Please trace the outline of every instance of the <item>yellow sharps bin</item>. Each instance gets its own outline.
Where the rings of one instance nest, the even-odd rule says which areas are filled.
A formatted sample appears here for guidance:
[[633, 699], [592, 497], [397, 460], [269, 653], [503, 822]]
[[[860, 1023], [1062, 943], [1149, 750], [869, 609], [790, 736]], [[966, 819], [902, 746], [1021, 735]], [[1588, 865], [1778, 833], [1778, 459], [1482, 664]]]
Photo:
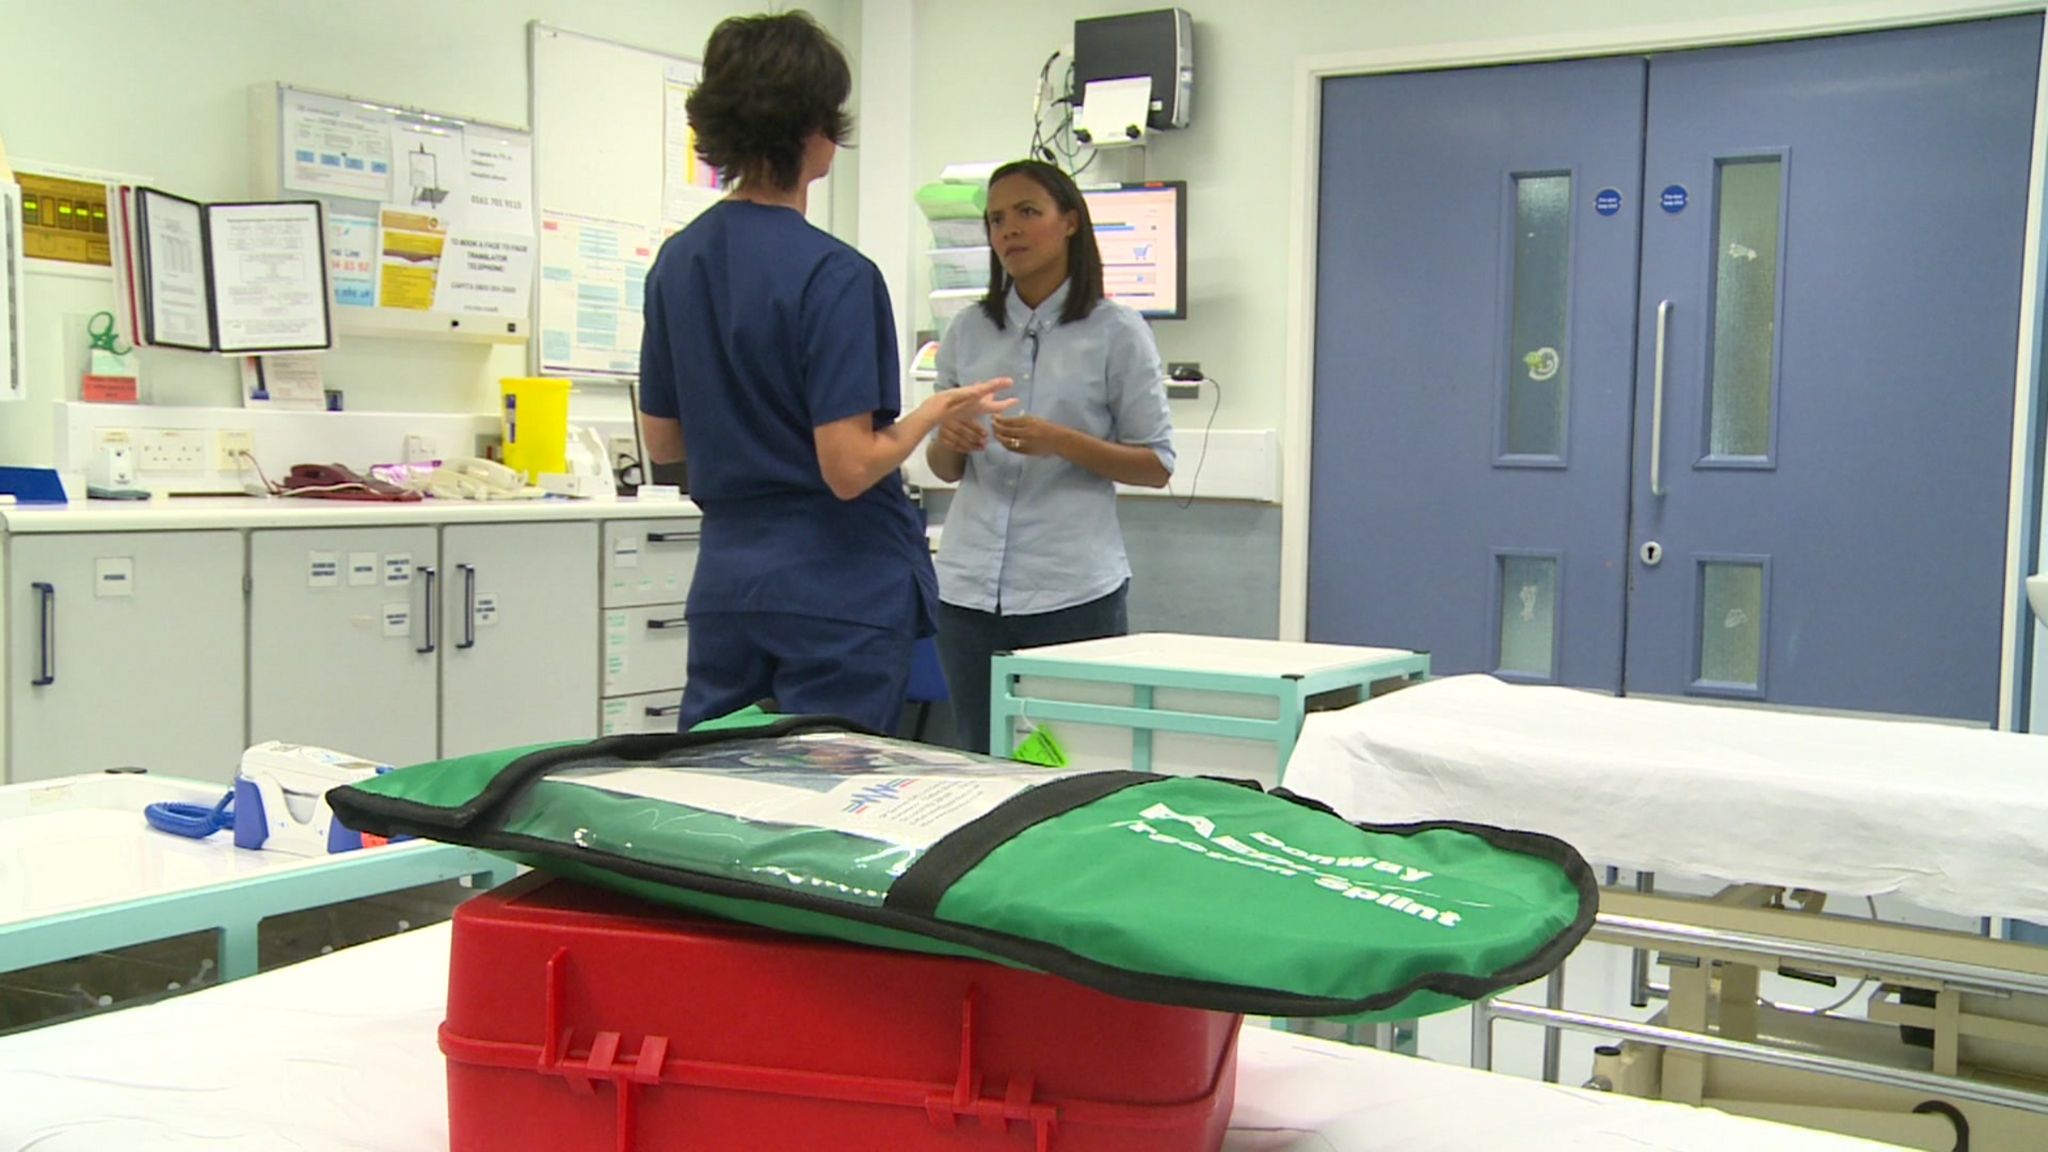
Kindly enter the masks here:
[[566, 472], [570, 380], [547, 378], [502, 378], [501, 435], [504, 464], [524, 475], [529, 483], [537, 483], [541, 474]]

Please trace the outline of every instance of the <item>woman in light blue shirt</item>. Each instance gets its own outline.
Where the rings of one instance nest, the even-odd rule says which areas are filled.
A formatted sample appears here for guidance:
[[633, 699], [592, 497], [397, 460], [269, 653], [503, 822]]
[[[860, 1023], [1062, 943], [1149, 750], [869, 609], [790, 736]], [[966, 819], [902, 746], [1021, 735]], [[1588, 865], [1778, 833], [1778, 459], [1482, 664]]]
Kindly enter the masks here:
[[942, 422], [926, 452], [934, 473], [960, 485], [946, 516], [937, 567], [940, 590], [939, 648], [960, 741], [971, 750], [987, 751], [991, 656], [996, 652], [1123, 634], [1128, 631], [1126, 601], [1130, 571], [1117, 518], [1114, 483], [1163, 488], [1174, 470], [1172, 431], [1159, 357], [1150, 331], [1135, 311], [1104, 297], [1102, 261], [1086, 204], [1072, 178], [1052, 165], [1026, 160], [998, 168], [990, 182], [985, 223], [992, 253], [989, 292], [977, 306], [957, 316], [943, 336], [937, 359], [939, 389], [997, 377], [1011, 378], [1017, 407], [990, 419], [966, 416]]

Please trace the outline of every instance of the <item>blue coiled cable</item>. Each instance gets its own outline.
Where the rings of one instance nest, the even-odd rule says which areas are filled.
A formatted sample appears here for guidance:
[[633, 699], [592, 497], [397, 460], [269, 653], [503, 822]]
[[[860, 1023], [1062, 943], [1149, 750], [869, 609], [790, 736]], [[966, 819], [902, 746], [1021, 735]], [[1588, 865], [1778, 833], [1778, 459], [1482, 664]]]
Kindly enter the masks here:
[[210, 809], [202, 805], [179, 802], [160, 802], [147, 805], [144, 812], [147, 823], [156, 830], [195, 839], [204, 838], [224, 828], [231, 828], [234, 822], [232, 807], [235, 793], [231, 790]]

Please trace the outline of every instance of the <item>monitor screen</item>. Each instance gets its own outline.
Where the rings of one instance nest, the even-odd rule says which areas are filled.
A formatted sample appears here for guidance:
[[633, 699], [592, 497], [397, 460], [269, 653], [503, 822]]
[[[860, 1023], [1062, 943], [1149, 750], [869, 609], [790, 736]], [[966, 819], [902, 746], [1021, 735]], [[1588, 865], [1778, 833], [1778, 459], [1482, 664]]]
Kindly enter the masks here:
[[1083, 190], [1104, 264], [1105, 294], [1150, 318], [1186, 318], [1185, 215], [1185, 182], [1139, 183]]

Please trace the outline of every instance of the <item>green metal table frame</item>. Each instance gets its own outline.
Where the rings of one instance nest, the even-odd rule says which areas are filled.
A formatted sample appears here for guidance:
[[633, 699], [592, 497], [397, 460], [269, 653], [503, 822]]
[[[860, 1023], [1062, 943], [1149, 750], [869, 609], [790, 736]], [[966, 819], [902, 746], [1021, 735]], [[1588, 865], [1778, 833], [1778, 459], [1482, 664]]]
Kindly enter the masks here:
[[18, 970], [98, 952], [210, 930], [219, 933], [219, 970], [221, 980], [239, 979], [256, 973], [258, 927], [268, 917], [465, 877], [480, 890], [509, 880], [518, 870], [513, 862], [470, 848], [421, 842], [385, 846], [338, 854], [313, 863], [251, 874], [209, 885], [66, 911], [0, 926], [0, 971]]
[[[1372, 684], [1391, 679], [1427, 679], [1430, 659], [1427, 652], [1377, 656], [1307, 674], [1281, 676], [1153, 667], [1038, 657], [1026, 652], [996, 655], [992, 662], [989, 748], [994, 756], [1009, 757], [1015, 750], [1015, 719], [1056, 720], [1133, 729], [1131, 769], [1152, 772], [1154, 731], [1258, 741], [1276, 746], [1281, 776], [1303, 723], [1309, 699], [1331, 691], [1354, 686], [1369, 693]], [[1272, 719], [1165, 710], [1154, 707], [1156, 691], [1179, 689], [1269, 698], [1277, 702], [1277, 716]], [[1116, 684], [1133, 688], [1132, 705], [1104, 705], [1018, 696], [1017, 683], [1024, 677]]]

